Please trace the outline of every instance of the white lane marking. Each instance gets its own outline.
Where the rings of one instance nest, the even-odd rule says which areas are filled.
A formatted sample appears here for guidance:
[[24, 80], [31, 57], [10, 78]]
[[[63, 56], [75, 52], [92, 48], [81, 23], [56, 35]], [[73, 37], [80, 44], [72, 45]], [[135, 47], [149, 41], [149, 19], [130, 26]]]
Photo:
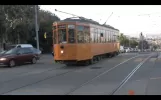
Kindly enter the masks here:
[[152, 80], [157, 79], [161, 79], [161, 77], [157, 77], [153, 78], [149, 78]]
[[125, 79], [119, 84], [121, 85], [118, 85], [118, 86], [115, 90], [110, 93], [110, 95], [114, 95], [116, 92], [120, 90], [123, 85], [124, 87], [124, 85], [133, 75], [145, 62], [153, 55], [151, 55], [149, 56], [143, 61], [139, 64], [129, 73], [127, 77], [123, 78]]
[[144, 59], [142, 58], [138, 58], [133, 61], [135, 62], [140, 62]]
[[158, 58], [152, 58], [148, 60], [151, 62], [153, 62]]
[[143, 55], [139, 55], [135, 56], [124, 61], [117, 65], [102, 73], [96, 76], [90, 80], [84, 83], [78, 87], [77, 87], [73, 89], [64, 95], [69, 95], [70, 94], [76, 90], [80, 88], [89, 83], [97, 78], [98, 78], [103, 75], [114, 69], [120, 65], [124, 64], [124, 63], [129, 61], [130, 60], [140, 56], [141, 56]]

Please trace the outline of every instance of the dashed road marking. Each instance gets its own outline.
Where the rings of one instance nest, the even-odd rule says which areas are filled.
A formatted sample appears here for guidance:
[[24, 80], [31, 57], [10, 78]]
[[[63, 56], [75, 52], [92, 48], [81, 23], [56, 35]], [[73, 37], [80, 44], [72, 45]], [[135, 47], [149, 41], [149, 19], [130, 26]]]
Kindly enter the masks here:
[[135, 62], [140, 62], [144, 59], [142, 58], [138, 58], [133, 61]]
[[161, 58], [157, 58], [159, 59], [156, 59], [156, 62], [161, 62]]
[[154, 62], [157, 58], [150, 58], [149, 60], [150, 62]]
[[157, 79], [161, 79], [161, 77], [157, 77], [153, 78], [149, 78], [152, 80]]

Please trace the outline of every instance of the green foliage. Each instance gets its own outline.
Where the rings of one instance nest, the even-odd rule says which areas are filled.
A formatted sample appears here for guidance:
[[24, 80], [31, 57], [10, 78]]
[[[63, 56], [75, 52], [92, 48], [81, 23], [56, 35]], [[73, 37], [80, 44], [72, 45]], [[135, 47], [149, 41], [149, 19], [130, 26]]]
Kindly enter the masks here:
[[134, 47], [138, 46], [138, 42], [134, 40], [129, 40], [122, 32], [119, 37], [118, 35], [118, 39], [120, 43], [120, 44], [126, 47], [130, 47], [129, 46], [133, 48], [136, 48]]
[[143, 45], [143, 49], [149, 49], [149, 45], [147, 41], [145, 39], [144, 41], [140, 41], [138, 46], [139, 50], [140, 48], [141, 50]]
[[133, 48], [136, 48], [136, 45], [137, 47], [139, 43], [136, 41], [135, 40], [131, 40], [130, 42], [130, 46]]
[[[31, 43], [31, 40], [34, 45], [36, 41], [35, 41], [34, 37], [35, 38], [36, 37], [35, 26], [35, 6], [33, 5], [0, 5], [0, 42], [2, 42], [2, 40], [5, 40], [5, 42], [16, 43], [18, 43], [18, 36], [19, 38], [20, 43], [25, 43], [30, 41]], [[52, 24], [55, 20], [56, 21], [60, 20], [60, 18], [50, 12], [42, 10], [38, 7], [38, 16], [39, 32], [39, 36], [40, 44], [41, 44], [45, 45], [46, 41], [44, 40], [43, 35], [45, 32], [50, 36], [52, 36]]]
[[153, 48], [155, 50], [159, 47], [156, 45], [154, 45]]

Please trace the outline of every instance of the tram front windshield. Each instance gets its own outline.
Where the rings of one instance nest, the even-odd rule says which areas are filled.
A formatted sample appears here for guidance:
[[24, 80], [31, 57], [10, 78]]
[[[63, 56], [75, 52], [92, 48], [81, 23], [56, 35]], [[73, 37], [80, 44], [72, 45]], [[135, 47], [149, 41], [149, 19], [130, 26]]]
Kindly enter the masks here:
[[[68, 27], [67, 29], [65, 25], [63, 28], [62, 24], [60, 29], [58, 26], [58, 43], [75, 43], [76, 42], [75, 37], [75, 30], [74, 25], [67, 25]], [[67, 39], [68, 39], [68, 40], [67, 41]]]

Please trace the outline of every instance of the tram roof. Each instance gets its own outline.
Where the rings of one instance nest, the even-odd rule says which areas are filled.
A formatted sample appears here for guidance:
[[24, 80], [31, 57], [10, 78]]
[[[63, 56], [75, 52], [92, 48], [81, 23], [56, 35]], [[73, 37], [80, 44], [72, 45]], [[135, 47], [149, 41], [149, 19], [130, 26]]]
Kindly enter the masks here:
[[[109, 25], [102, 25], [98, 23], [98, 22], [91, 19], [88, 19], [81, 17], [80, 18], [76, 17], [70, 17], [72, 18], [67, 18], [63, 20], [59, 21], [60, 22], [80, 22], [92, 24], [106, 27], [107, 28], [113, 29], [119, 31], [119, 30]], [[75, 18], [79, 18], [77, 19], [73, 19]]]

